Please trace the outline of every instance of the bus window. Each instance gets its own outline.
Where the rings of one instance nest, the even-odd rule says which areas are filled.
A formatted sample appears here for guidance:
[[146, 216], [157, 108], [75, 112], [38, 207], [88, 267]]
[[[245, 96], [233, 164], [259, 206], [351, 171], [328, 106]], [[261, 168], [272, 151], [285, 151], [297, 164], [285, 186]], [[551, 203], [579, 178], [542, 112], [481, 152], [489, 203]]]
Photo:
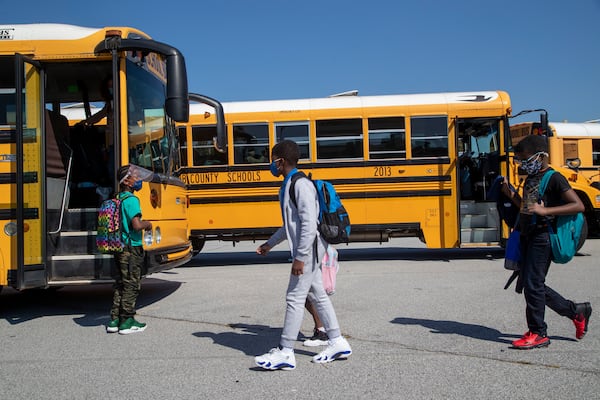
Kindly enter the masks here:
[[359, 158], [363, 159], [363, 147], [362, 142], [363, 138], [362, 131], [362, 119], [351, 119], [321, 120], [316, 121], [317, 155], [317, 159]]
[[415, 117], [411, 118], [411, 149], [413, 158], [437, 157], [448, 156], [448, 124], [446, 115], [441, 117]]
[[600, 165], [600, 139], [592, 139], [592, 157], [593, 165]]
[[183, 167], [188, 165], [187, 156], [187, 151], [188, 145], [187, 147], [186, 132], [187, 130], [185, 126], [179, 126], [177, 129], [179, 138], [180, 148], [180, 159]]
[[405, 121], [404, 117], [387, 117], [383, 118], [371, 118], [368, 120], [369, 132], [369, 159], [382, 159], [397, 158], [402, 159], [406, 158], [406, 144]]
[[300, 160], [310, 160], [309, 131], [309, 122], [285, 122], [287, 123], [275, 122], [276, 141], [280, 142], [287, 139], [292, 140], [297, 143], [300, 149]]
[[233, 128], [234, 144], [234, 164], [268, 163], [269, 159], [269, 137], [268, 124], [263, 123], [259, 124], [234, 124]]
[[167, 174], [178, 168], [180, 164], [177, 141], [177, 137], [174, 127], [166, 119], [164, 105], [166, 101], [165, 95], [164, 84], [155, 76], [128, 59], [127, 64], [127, 71], [129, 75], [127, 82], [127, 115], [130, 150], [130, 162], [151, 170], [156, 173], [162, 173]]
[[193, 165], [199, 166], [204, 165], [223, 165], [227, 163], [227, 154], [218, 152], [214, 146], [213, 138], [215, 138], [217, 134], [216, 125], [211, 125], [209, 126], [192, 126], [192, 141], [193, 161]]

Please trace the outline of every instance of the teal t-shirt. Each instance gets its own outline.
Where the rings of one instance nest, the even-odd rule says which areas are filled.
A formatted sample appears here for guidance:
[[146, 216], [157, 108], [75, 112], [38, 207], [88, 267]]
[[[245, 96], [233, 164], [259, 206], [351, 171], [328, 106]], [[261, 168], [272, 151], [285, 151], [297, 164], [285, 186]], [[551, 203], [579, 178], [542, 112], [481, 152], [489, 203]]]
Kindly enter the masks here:
[[132, 219], [137, 216], [137, 217], [142, 218], [141, 208], [140, 203], [138, 198], [130, 192], [120, 192], [117, 199], [121, 200], [121, 214], [123, 230], [122, 231], [122, 238], [125, 244], [129, 244], [129, 240], [131, 239], [131, 247], [142, 246], [142, 231], [134, 231], [132, 224]]

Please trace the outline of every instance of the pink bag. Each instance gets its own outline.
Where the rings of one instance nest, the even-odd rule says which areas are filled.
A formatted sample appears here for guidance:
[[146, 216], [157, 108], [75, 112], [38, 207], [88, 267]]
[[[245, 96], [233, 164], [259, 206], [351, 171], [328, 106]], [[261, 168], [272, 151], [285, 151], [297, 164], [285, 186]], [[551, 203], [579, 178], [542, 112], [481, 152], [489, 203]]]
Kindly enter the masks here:
[[328, 244], [327, 250], [324, 256], [321, 264], [323, 285], [325, 290], [328, 295], [335, 294], [336, 276], [339, 269], [338, 257], [338, 253], [336, 249], [332, 246]]

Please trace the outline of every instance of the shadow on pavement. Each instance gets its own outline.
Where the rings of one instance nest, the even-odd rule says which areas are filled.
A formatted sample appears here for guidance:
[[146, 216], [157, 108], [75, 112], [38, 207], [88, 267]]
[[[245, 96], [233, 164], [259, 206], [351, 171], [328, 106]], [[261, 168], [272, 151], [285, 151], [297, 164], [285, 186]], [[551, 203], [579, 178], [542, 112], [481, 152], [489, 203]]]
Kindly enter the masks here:
[[[74, 315], [73, 321], [83, 327], [91, 327], [106, 324], [112, 301], [113, 291], [111, 283], [85, 286], [69, 286], [58, 289], [34, 290], [20, 292], [13, 290], [4, 290], [0, 298], [0, 316], [12, 325], [22, 323], [46, 316], [67, 315]], [[142, 287], [137, 303], [137, 310], [159, 301], [175, 292], [181, 285], [181, 283], [153, 278], [145, 278], [142, 282]]]
[[[210, 332], [196, 332], [192, 334], [199, 338], [210, 338], [216, 344], [238, 350], [249, 356], [255, 356], [265, 353], [279, 344], [282, 328], [274, 328], [264, 325], [254, 325], [242, 323], [228, 324], [232, 329], [242, 331], [240, 332], [222, 332], [218, 333]], [[296, 349], [296, 354], [314, 355], [315, 351], [308, 351]]]
[[[471, 324], [445, 320], [435, 320], [399, 317], [389, 322], [402, 325], [420, 325], [429, 329], [431, 333], [438, 334], [453, 334], [472, 338], [482, 340], [508, 344], [512, 344], [512, 341], [521, 337], [521, 334], [505, 334], [495, 329], [480, 325]], [[558, 336], [550, 336], [551, 340], [575, 341], [575, 339]]]

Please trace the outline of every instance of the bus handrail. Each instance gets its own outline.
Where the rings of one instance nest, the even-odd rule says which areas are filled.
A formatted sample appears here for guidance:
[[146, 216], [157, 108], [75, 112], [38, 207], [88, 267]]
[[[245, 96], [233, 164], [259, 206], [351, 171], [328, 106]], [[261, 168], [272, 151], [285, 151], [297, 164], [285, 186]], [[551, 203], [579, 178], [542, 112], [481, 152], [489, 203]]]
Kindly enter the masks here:
[[67, 170], [65, 185], [63, 191], [61, 206], [61, 210], [58, 227], [55, 231], [51, 231], [47, 233], [52, 235], [60, 233], [62, 229], [62, 227], [66, 202], [67, 193], [69, 186], [73, 156], [73, 149], [65, 143], [64, 145], [70, 152]]

